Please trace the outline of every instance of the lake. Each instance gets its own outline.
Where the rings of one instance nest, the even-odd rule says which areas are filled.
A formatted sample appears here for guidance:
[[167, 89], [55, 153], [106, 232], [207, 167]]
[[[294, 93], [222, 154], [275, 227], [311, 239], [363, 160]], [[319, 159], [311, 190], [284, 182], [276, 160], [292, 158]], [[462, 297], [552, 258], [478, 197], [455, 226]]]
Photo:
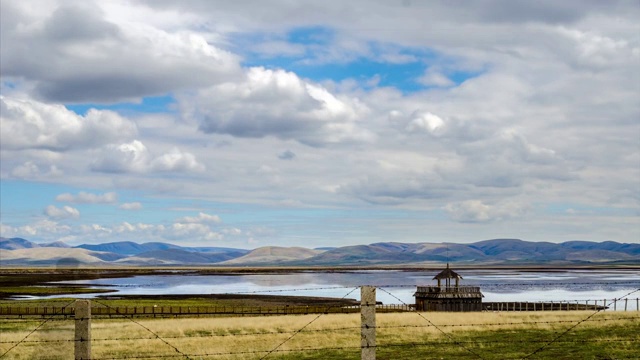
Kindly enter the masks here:
[[[414, 303], [413, 294], [417, 285], [435, 285], [433, 278], [439, 271], [408, 271], [376, 270], [372, 271], [349, 271], [329, 272], [309, 271], [286, 273], [227, 274], [219, 275], [198, 275], [177, 272], [171, 275], [148, 275], [125, 278], [110, 278], [91, 280], [79, 280], [71, 283], [83, 284], [98, 288], [108, 287], [123, 295], [209, 294], [251, 294], [313, 296], [359, 299], [359, 291], [353, 289], [360, 285], [372, 285], [382, 288], [377, 293], [377, 300], [387, 304]], [[486, 302], [523, 301], [576, 301], [612, 299], [621, 297], [640, 288], [640, 271], [616, 269], [612, 270], [569, 270], [547, 271], [512, 270], [456, 270], [463, 278], [460, 285], [480, 286]], [[640, 290], [629, 296], [632, 300], [640, 297]], [[629, 302], [629, 308], [636, 309], [636, 300]], [[85, 297], [92, 297], [98, 294], [84, 294]]]

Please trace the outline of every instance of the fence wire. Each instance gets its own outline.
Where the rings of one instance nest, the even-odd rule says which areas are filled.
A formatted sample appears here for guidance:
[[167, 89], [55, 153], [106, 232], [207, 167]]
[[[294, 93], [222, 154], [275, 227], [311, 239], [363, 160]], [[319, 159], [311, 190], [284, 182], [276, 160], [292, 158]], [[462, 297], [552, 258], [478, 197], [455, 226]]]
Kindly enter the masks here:
[[[581, 324], [587, 321], [594, 316], [605, 309], [597, 309], [597, 310], [577, 323], [570, 327], [565, 331], [561, 333], [556, 337], [531, 353], [524, 357], [523, 360], [529, 358], [542, 351], [547, 347], [556, 342], [567, 334], [575, 328]], [[614, 299], [614, 301], [620, 300], [626, 298], [631, 295], [639, 291], [640, 291], [640, 287], [639, 289], [634, 290], [619, 298]], [[612, 301], [607, 307], [613, 303]]]
[[[260, 360], [264, 359], [274, 352], [276, 351], [282, 346], [289, 341], [307, 327], [324, 315], [325, 314], [320, 314], [295, 332], [289, 337], [274, 348], [266, 354], [260, 358]], [[342, 299], [346, 298], [348, 296], [359, 288], [360, 287], [356, 287], [350, 291], [342, 297]]]
[[[29, 337], [37, 331], [48, 322], [52, 319], [55, 314], [48, 318], [43, 321], [31, 331], [21, 340], [16, 343], [2, 354], [1, 353], [0, 358], [4, 357], [15, 348], [22, 343]], [[69, 306], [75, 302], [75, 300], [72, 300], [61, 308], [60, 312], [64, 311], [65, 308]]]
[[[337, 327], [318, 329], [307, 329], [310, 325], [337, 306], [327, 306], [325, 310], [296, 330], [288, 331], [267, 331], [215, 334], [217, 333], [190, 335], [162, 336], [132, 318], [129, 314], [121, 313], [119, 309], [99, 300], [91, 299], [92, 302], [113, 310], [117, 316], [127, 319], [148, 332], [151, 336], [141, 337], [93, 338], [92, 342], [159, 340], [174, 350], [175, 354], [157, 355], [136, 355], [132, 356], [92, 358], [94, 360], [146, 359], [161, 358], [197, 358], [227, 356], [256, 355], [262, 360], [275, 353], [307, 352], [318, 351], [354, 351], [363, 349], [363, 346], [321, 347], [303, 347], [292, 349], [282, 349], [282, 346], [301, 333], [331, 333], [361, 329], [361, 326]], [[376, 348], [413, 347], [455, 345], [479, 359], [484, 359], [475, 348], [490, 344], [507, 344], [513, 341], [487, 340], [462, 340], [442, 329], [450, 327], [472, 327], [476, 326], [491, 327], [526, 325], [542, 325], [572, 323], [574, 324], [551, 339], [522, 339], [520, 343], [541, 344], [538, 348], [521, 359], [528, 359], [540, 353], [553, 344], [628, 343], [636, 344], [640, 342], [640, 338], [627, 338], [567, 339], [566, 335], [578, 326], [586, 322], [602, 322], [628, 320], [640, 320], [640, 316], [592, 318], [606, 309], [600, 308], [577, 322], [573, 320], [530, 321], [456, 324], [436, 324], [420, 312], [414, 312], [429, 324], [422, 325], [400, 325], [376, 326], [378, 330], [407, 328], [408, 329], [434, 328], [445, 336], [446, 340], [377, 344]], [[192, 354], [186, 351], [182, 351], [166, 339], [230, 337], [243, 336], [273, 336], [282, 334], [291, 335], [270, 350], [214, 352]], [[30, 319], [0, 318], [3, 323], [23, 323], [38, 322], [38, 325], [19, 341], [0, 341], [0, 344], [14, 344], [0, 356], [1, 359], [21, 344], [26, 343], [64, 343], [79, 341], [74, 339], [64, 340], [27, 340], [30, 336], [39, 330], [47, 323], [53, 321], [70, 321], [83, 319], [63, 319], [55, 318], [76, 301], [74, 299], [43, 320]], [[265, 292], [284, 292], [326, 289], [341, 289], [347, 287], [331, 287], [319, 288], [308, 288], [272, 290]], [[399, 301], [408, 308], [411, 307], [384, 287], [375, 287]], [[616, 301], [622, 300], [639, 291], [639, 288], [611, 301], [607, 306], [608, 307]], [[346, 298], [360, 287], [356, 286], [339, 300]], [[405, 285], [392, 285], [393, 288], [405, 287]], [[259, 293], [257, 291], [237, 294]]]
[[[182, 352], [178, 348], [161, 337], [158, 334], [147, 327], [134, 320], [135, 319], [128, 317], [124, 317], [127, 319], [146, 330], [148, 332], [155, 336], [155, 337], [167, 345], [172, 348], [178, 353], [184, 357], [188, 359], [190, 359], [190, 357]], [[111, 306], [102, 302], [98, 301], [94, 299], [93, 301], [99, 304], [109, 308], [113, 308]], [[116, 312], [119, 312], [117, 308], [116, 307]]]
[[[474, 351], [465, 346], [461, 343], [457, 342], [452, 335], [446, 332], [432, 322], [419, 312], [414, 312], [426, 321], [437, 330], [447, 337], [456, 344], [475, 356], [479, 359], [483, 360], [483, 357], [478, 354]], [[386, 293], [391, 296], [405, 305], [407, 304], [399, 298], [390, 292], [383, 288], [378, 288], [382, 291]]]
[[[307, 329], [287, 331], [275, 331], [253, 332], [237, 333], [184, 335], [168, 336], [162, 336], [163, 339], [202, 338], [232, 337], [267, 336], [300, 333], [333, 333], [341, 331], [347, 331], [360, 330], [362, 326], [352, 326], [350, 327], [341, 327], [317, 329]], [[525, 325], [547, 325], [556, 324], [575, 323], [575, 320], [556, 320], [552, 321], [528, 321], [512, 322], [490, 323], [441, 324], [437, 325], [442, 328], [451, 327], [474, 327], [478, 326], [487, 327], [495, 327]], [[158, 337], [117, 337], [115, 338], [92, 338], [91, 342], [124, 341], [154, 340]], [[13, 341], [0, 341], [0, 344], [31, 343], [56, 343], [75, 342], [80, 340], [70, 339], [59, 339], [55, 340], [35, 340]], [[434, 327], [430, 324], [424, 325], [400, 325], [376, 326], [375, 328], [379, 330], [392, 329], [401, 329], [405, 328], [412, 329], [421, 329]], [[633, 316], [629, 317], [604, 318], [596, 319], [589, 319], [585, 322], [602, 322], [617, 321], [636, 320], [640, 321], [640, 316]]]

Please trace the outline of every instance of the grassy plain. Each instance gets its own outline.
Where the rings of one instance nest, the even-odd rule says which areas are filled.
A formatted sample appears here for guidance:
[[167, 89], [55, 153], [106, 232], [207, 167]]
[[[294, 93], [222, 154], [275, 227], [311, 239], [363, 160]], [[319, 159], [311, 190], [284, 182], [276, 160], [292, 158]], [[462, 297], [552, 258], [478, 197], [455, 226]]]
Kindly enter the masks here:
[[[253, 317], [154, 319], [94, 319], [92, 325], [92, 359], [114, 359], [135, 357], [154, 358], [181, 358], [180, 353], [188, 354], [190, 359], [259, 359], [285, 341], [268, 359], [360, 359], [360, 314], [332, 314], [328, 315], [300, 315]], [[594, 313], [578, 311], [564, 312], [451, 313], [397, 313], [377, 315], [377, 359], [522, 359]], [[534, 359], [635, 359], [640, 353], [640, 312], [600, 312], [577, 326], [552, 344], [529, 358]], [[47, 322], [3, 358], [9, 359], [69, 359], [73, 353], [74, 321], [68, 320]], [[43, 322], [39, 320], [2, 321], [0, 325], [0, 355]]]

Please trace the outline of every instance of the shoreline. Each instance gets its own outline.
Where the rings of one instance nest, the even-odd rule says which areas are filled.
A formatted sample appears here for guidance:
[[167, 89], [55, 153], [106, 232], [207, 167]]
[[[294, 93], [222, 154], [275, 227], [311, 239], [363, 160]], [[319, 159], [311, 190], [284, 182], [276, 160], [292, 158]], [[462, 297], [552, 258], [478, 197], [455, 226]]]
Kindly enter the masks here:
[[[46, 296], [75, 295], [91, 293], [113, 293], [108, 286], [98, 289], [89, 285], [69, 284], [68, 281], [105, 279], [112, 278], [125, 278], [139, 276], [154, 276], [182, 274], [188, 276], [211, 276], [222, 275], [227, 276], [257, 274], [324, 273], [350, 273], [380, 271], [422, 272], [439, 272], [443, 267], [416, 267], [412, 266], [398, 267], [367, 266], [361, 267], [344, 266], [342, 267], [143, 267], [114, 268], [108, 267], [95, 268], [91, 267], [61, 268], [50, 268], [44, 267], [38, 268], [26, 267], [0, 268], [0, 300], [6, 300], [13, 301], [15, 297], [28, 296]], [[640, 266], [565, 266], [561, 267], [557, 266], [460, 266], [456, 265], [456, 269], [467, 270], [512, 270], [524, 272], [554, 272], [559, 273], [578, 270], [593, 271], [613, 270], [622, 271], [640, 271]], [[14, 301], [23, 301], [18, 298]]]

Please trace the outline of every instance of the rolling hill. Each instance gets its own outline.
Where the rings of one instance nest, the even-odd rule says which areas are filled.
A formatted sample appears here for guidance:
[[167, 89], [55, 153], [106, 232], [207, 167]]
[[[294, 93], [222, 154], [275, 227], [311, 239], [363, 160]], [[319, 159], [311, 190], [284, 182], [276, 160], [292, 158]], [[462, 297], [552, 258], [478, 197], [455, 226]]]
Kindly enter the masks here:
[[280, 247], [270, 246], [255, 249], [247, 254], [221, 263], [224, 265], [251, 265], [266, 264], [285, 263], [303, 260], [311, 258], [323, 252], [322, 250], [316, 250], [299, 247]]
[[149, 242], [140, 244], [129, 241], [122, 241], [120, 242], [114, 242], [99, 244], [83, 244], [75, 247], [96, 251], [100, 251], [111, 252], [123, 255], [131, 256], [154, 251], [175, 250], [180, 250], [201, 253], [241, 253], [241, 255], [249, 252], [248, 250], [222, 247], [184, 247], [168, 243], [156, 242]]
[[374, 265], [397, 266], [416, 266], [427, 263], [455, 262], [459, 264], [478, 265], [535, 265], [640, 264], [640, 244], [621, 243], [610, 241], [601, 242], [571, 241], [562, 243], [525, 241], [517, 239], [494, 239], [465, 244], [451, 243], [414, 243], [388, 242], [320, 249], [310, 249], [302, 247], [284, 247], [268, 246], [250, 250], [222, 247], [185, 247], [169, 243], [151, 242], [141, 244], [128, 241], [92, 245], [84, 244], [72, 248], [61, 242], [41, 244], [20, 238], [0, 238], [0, 265], [54, 265], [63, 260], [85, 264], [146, 266], [151, 265], [281, 266], [370, 266]]
[[50, 265], [67, 266], [79, 264], [104, 265], [117, 260], [123, 257], [116, 254], [105, 252], [97, 252], [84, 249], [65, 248], [55, 247], [35, 247], [13, 250], [2, 250], [0, 261], [1, 265], [16, 265], [20, 264], [39, 265]]

